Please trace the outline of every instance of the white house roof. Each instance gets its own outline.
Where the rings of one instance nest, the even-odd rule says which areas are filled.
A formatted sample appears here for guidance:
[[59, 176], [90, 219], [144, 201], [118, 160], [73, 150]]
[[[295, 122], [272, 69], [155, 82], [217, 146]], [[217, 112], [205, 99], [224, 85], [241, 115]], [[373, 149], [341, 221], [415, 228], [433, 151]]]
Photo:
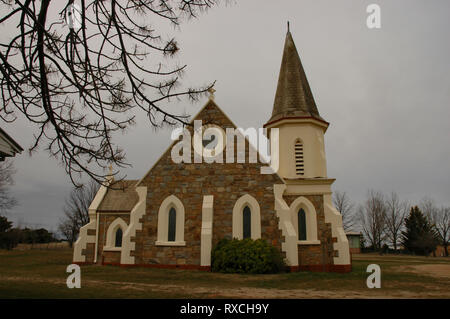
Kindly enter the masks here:
[[13, 157], [17, 154], [22, 152], [23, 148], [7, 134], [4, 130], [0, 128], [0, 161], [2, 161], [7, 157]]

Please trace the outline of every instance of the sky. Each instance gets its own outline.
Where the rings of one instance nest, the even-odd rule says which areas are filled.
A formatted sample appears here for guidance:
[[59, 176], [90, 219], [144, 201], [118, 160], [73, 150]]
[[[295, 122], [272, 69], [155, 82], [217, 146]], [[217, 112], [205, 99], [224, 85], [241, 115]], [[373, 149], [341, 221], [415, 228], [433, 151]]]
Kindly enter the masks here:
[[[449, 0], [399, 0], [395, 1], [381, 0], [281, 0], [277, 1], [237, 0], [233, 2], [225, 2], [194, 19], [187, 21], [178, 29], [162, 26], [163, 34], [177, 38], [181, 49], [176, 59], [189, 66], [183, 80], [185, 84], [201, 86], [216, 80], [216, 102], [237, 125], [243, 128], [263, 126], [271, 115], [288, 21], [298, 51], [321, 116], [331, 124], [325, 135], [328, 177], [336, 179], [332, 190], [346, 191], [353, 203], [363, 203], [369, 188], [386, 193], [396, 191], [401, 199], [416, 204], [426, 195], [435, 200], [438, 205], [450, 206], [450, 83]], [[17, 171], [11, 191], [20, 204], [7, 214], [16, 226], [44, 227], [54, 232], [63, 213], [64, 202], [73, 187], [62, 166], [41, 149], [31, 156], [25, 151], [13, 160]], [[131, 179], [140, 179], [170, 144], [170, 129], [155, 131], [149, 124], [144, 114], [140, 114], [136, 125], [124, 135], [117, 136], [115, 142], [124, 148], [131, 167], [121, 172]], [[3, 129], [26, 150], [32, 145], [35, 128], [20, 118], [13, 124], [1, 123]], [[381, 29], [369, 29], [366, 24], [368, 4], [377, 3], [381, 9]], [[194, 116], [207, 101], [206, 97], [198, 103], [183, 105], [184, 110]]]

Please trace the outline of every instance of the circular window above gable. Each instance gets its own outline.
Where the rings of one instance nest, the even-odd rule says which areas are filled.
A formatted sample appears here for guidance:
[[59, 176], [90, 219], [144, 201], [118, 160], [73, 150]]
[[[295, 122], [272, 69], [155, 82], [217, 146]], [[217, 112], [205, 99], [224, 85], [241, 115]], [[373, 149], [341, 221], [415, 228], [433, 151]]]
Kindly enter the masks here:
[[[194, 150], [197, 154], [201, 155], [205, 158], [212, 158], [217, 156], [221, 154], [225, 148], [226, 142], [226, 136], [225, 132], [222, 128], [217, 125], [211, 124], [201, 126], [202, 139], [201, 143], [196, 143], [195, 137], [193, 138], [194, 142]], [[202, 145], [196, 145], [200, 144]]]

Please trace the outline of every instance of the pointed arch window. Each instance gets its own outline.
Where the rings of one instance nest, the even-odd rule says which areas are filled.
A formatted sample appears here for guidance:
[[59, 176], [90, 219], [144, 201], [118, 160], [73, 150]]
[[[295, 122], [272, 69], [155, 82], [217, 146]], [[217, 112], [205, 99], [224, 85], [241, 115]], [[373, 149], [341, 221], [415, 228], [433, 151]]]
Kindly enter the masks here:
[[122, 242], [123, 232], [121, 228], [120, 227], [116, 230], [115, 239], [115, 247], [122, 247]]
[[247, 206], [246, 205], [243, 211], [243, 238], [251, 238], [251, 211], [249, 207]]
[[299, 245], [316, 245], [320, 244], [320, 240], [318, 238], [318, 234], [317, 215], [315, 207], [309, 199], [303, 196], [300, 196], [291, 203], [290, 208], [290, 212], [292, 224], [296, 233], [296, 237]]
[[232, 237], [239, 239], [250, 238], [255, 240], [261, 238], [261, 228], [260, 207], [258, 201], [252, 196], [248, 194], [245, 194], [238, 199], [235, 204], [233, 208], [232, 217]]
[[299, 240], [306, 240], [307, 238], [306, 220], [306, 216], [305, 212], [303, 208], [301, 208], [298, 212], [298, 232]]
[[155, 243], [156, 246], [184, 246], [187, 244], [184, 240], [185, 216], [185, 211], [184, 206], [180, 199], [174, 195], [170, 195], [164, 199], [160, 206], [158, 213], [157, 239]]
[[168, 225], [168, 241], [170, 242], [174, 242], [176, 237], [176, 212], [175, 208], [172, 207], [169, 212]]
[[295, 157], [296, 173], [297, 175], [302, 176], [304, 175], [304, 160], [303, 145], [301, 141], [299, 140], [297, 140], [295, 144]]
[[119, 217], [112, 222], [110, 224], [107, 229], [106, 234], [106, 238], [105, 245], [103, 248], [104, 251], [121, 251], [123, 243], [124, 232], [126, 232], [128, 226], [126, 222]]

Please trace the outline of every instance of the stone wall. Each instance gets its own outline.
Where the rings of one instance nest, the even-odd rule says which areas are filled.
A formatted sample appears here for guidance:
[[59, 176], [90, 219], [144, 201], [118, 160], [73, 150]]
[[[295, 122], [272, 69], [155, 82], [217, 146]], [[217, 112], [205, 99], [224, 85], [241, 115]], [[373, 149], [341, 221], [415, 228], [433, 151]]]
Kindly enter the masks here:
[[119, 265], [120, 263], [120, 255], [121, 255], [120, 251], [103, 251], [102, 253], [102, 257], [101, 262], [106, 265], [108, 264], [113, 265]]
[[[115, 263], [120, 263], [120, 252], [103, 252], [103, 248], [106, 244], [107, 231], [112, 222], [118, 218], [122, 218], [127, 225], [129, 225], [130, 219], [129, 213], [105, 212], [101, 212], [103, 213], [99, 213], [99, 226], [98, 249], [98, 254], [97, 263], [101, 263], [104, 261], [112, 259], [115, 260], [119, 260]], [[122, 231], [125, 232], [125, 229]]]
[[[246, 194], [253, 196], [259, 202], [261, 213], [261, 232], [262, 238], [267, 240], [281, 250], [281, 232], [278, 228], [278, 221], [274, 207], [273, 185], [283, 183], [277, 175], [262, 175], [260, 171], [261, 163], [248, 163], [248, 145], [246, 141], [246, 164], [215, 163], [211, 164], [204, 163], [176, 164], [171, 160], [171, 147], [164, 154], [140, 184], [148, 188], [146, 213], [141, 220], [143, 224], [142, 231], [137, 231], [135, 239], [136, 249], [133, 253], [137, 264], [186, 265], [200, 265], [200, 248], [201, 226], [203, 195], [214, 195], [213, 222], [213, 247], [221, 238], [232, 238], [232, 212], [237, 199]], [[168, 247], [154, 246], [157, 239], [158, 210], [163, 200], [170, 195], [176, 195], [184, 205], [185, 213], [185, 225], [184, 238], [187, 246], [179, 247]], [[203, 119], [203, 124], [214, 123], [225, 129], [234, 126], [214, 103], [210, 102], [195, 119]]]
[[322, 195], [289, 195], [284, 197], [286, 203], [290, 206], [294, 200], [301, 196], [305, 197], [313, 204], [317, 214], [317, 226], [318, 228], [317, 233], [318, 239], [322, 243], [319, 245], [298, 245], [299, 259], [299, 265], [300, 269], [304, 269], [310, 266], [327, 265], [333, 265], [333, 256], [334, 256], [332, 232], [330, 223], [325, 223], [324, 207]]
[[95, 243], [89, 243], [86, 245], [86, 249], [83, 249], [82, 251], [82, 255], [86, 256], [85, 263], [93, 263], [94, 261], [95, 247]]

